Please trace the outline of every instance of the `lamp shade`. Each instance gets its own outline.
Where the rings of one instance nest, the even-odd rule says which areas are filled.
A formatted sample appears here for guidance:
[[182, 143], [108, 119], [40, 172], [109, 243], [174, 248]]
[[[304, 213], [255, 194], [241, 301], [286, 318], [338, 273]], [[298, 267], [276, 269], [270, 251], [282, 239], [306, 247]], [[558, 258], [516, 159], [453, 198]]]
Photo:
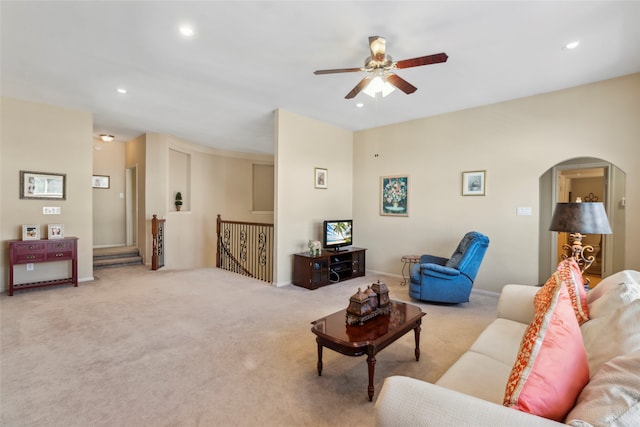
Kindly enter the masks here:
[[549, 229], [551, 231], [576, 233], [587, 234], [610, 234], [612, 233], [603, 204], [599, 202], [579, 202], [577, 203], [557, 203], [551, 222]]

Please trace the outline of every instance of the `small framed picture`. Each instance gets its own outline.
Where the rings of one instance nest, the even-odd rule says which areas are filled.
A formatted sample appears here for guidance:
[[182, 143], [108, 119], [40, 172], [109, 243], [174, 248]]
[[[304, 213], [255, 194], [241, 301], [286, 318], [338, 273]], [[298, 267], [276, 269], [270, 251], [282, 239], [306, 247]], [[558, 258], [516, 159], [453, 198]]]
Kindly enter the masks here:
[[462, 196], [485, 196], [486, 175], [486, 171], [470, 171], [462, 173]]
[[110, 178], [109, 176], [97, 175], [93, 175], [92, 180], [92, 188], [109, 189], [110, 187]]
[[327, 189], [328, 187], [328, 170], [323, 168], [315, 168], [314, 171], [314, 180], [315, 188], [320, 189]]
[[47, 235], [48, 239], [60, 239], [64, 238], [64, 225], [62, 224], [48, 224], [48, 233]]
[[39, 225], [33, 224], [24, 224], [26, 225], [22, 225], [22, 240], [39, 240], [40, 238], [40, 229]]

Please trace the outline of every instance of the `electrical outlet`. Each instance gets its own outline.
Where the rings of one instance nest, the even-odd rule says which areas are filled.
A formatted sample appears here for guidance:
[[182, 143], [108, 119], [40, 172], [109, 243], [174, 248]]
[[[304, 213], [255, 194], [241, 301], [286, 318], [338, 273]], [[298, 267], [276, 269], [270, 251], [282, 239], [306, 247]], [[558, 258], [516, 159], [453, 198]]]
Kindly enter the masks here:
[[34, 264], [32, 263], [27, 263], [26, 266], [26, 271], [33, 271], [34, 269]]

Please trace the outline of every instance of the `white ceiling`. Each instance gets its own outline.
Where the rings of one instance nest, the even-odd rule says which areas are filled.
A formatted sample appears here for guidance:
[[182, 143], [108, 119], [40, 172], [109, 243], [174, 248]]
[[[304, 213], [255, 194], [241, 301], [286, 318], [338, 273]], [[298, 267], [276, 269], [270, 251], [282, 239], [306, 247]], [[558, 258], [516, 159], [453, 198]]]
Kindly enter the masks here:
[[[365, 129], [551, 91], [628, 74], [640, 72], [640, 1], [494, 1], [367, 1], [232, 1], [1, 1], [1, 95], [94, 112], [94, 134], [110, 133], [123, 142], [147, 132], [160, 132], [221, 149], [258, 153], [274, 153], [274, 110], [280, 108], [352, 130]], [[399, 75], [419, 88], [412, 96], [396, 91], [378, 102], [362, 93], [352, 100], [343, 99], [365, 73], [314, 75], [313, 70], [362, 66], [369, 53], [367, 38], [373, 34], [387, 38], [387, 51], [396, 61], [445, 51], [450, 56], [447, 63], [398, 70]], [[196, 35], [188, 40], [177, 31], [182, 22], [194, 26]], [[578, 39], [582, 43], [576, 50], [562, 50], [563, 44]], [[128, 89], [126, 96], [116, 93], [118, 86]]]

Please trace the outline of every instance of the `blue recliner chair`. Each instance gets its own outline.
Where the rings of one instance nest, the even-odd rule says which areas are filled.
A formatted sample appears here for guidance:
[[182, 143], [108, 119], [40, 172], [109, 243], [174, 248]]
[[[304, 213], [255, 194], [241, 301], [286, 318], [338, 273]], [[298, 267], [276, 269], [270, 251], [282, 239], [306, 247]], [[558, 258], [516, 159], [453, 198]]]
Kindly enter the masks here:
[[468, 302], [473, 283], [489, 244], [489, 238], [481, 233], [473, 231], [465, 235], [452, 255], [450, 259], [429, 255], [422, 255], [419, 264], [415, 264], [411, 267], [409, 295], [416, 299], [433, 302], [450, 303], [459, 303]]

